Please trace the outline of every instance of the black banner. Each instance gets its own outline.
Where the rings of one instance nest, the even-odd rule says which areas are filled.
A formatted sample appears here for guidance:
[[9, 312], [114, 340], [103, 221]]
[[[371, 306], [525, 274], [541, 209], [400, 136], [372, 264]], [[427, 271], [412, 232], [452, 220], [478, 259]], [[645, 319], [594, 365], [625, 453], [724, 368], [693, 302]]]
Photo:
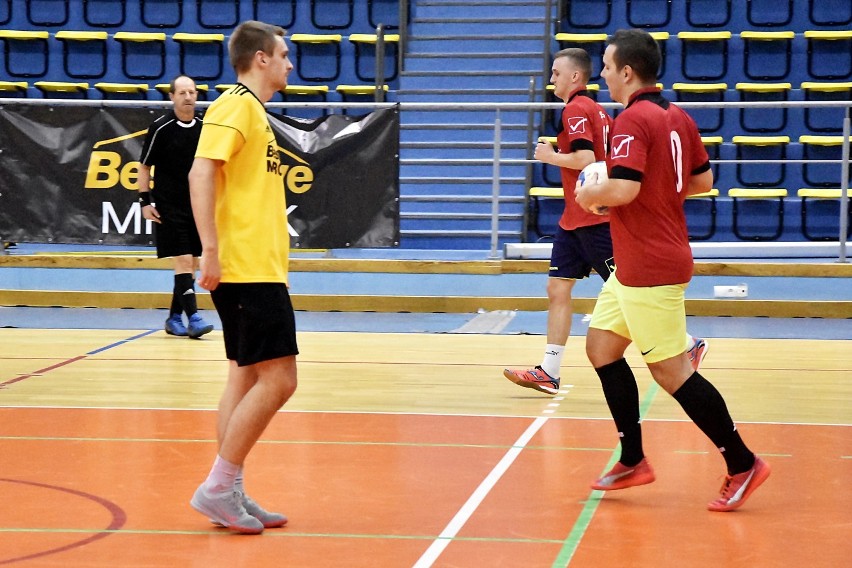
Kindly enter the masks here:
[[[153, 245], [153, 225], [142, 217], [137, 198], [138, 162], [147, 127], [164, 109], [29, 106], [5, 103], [0, 109], [0, 235], [5, 240], [17, 242]], [[399, 242], [398, 171], [399, 119], [396, 109], [384, 109], [359, 117], [332, 115], [310, 122], [269, 114], [281, 151], [282, 178], [287, 189], [288, 216], [293, 248], [392, 247]]]

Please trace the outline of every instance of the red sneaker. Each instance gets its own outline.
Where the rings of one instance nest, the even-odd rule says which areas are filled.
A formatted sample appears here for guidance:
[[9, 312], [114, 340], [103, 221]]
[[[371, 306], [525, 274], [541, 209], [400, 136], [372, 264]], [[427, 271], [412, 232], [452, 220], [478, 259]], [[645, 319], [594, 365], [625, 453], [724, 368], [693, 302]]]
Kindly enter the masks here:
[[503, 375], [512, 382], [521, 386], [534, 389], [549, 394], [557, 394], [559, 390], [560, 379], [552, 377], [539, 366], [537, 366], [533, 369], [527, 370], [518, 370], [504, 369]]
[[652, 483], [655, 479], [655, 474], [646, 457], [636, 465], [631, 467], [624, 466], [621, 462], [617, 462], [611, 470], [591, 485], [592, 489], [604, 491], [615, 490]]
[[719, 497], [708, 504], [708, 510], [718, 512], [732, 511], [743, 505], [748, 498], [769, 476], [771, 472], [770, 466], [760, 458], [755, 455], [755, 462], [752, 468], [745, 472], [731, 476], [727, 476], [721, 488]]

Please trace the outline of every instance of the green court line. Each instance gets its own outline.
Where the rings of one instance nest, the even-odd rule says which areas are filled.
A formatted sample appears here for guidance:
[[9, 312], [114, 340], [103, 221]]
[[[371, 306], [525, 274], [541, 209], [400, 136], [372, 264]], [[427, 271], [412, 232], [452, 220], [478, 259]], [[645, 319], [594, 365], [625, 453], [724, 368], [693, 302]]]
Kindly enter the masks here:
[[[583, 509], [574, 524], [571, 531], [565, 540], [562, 548], [553, 563], [551, 568], [562, 568], [568, 566], [577, 550], [584, 535], [589, 526], [604, 493], [603, 491], [593, 490], [585, 502]], [[650, 387], [646, 393], [644, 400], [640, 402], [640, 417], [644, 419], [648, 412], [654, 398], [659, 390], [657, 382], [652, 382]], [[620, 454], [617, 447], [612, 453], [609, 461], [603, 470], [604, 473], [614, 466]]]

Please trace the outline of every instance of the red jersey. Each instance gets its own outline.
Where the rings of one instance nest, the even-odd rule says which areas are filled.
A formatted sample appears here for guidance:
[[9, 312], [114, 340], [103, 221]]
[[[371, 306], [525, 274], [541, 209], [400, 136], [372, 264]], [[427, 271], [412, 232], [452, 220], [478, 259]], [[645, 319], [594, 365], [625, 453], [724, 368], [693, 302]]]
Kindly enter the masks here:
[[625, 205], [611, 208], [611, 230], [618, 281], [627, 286], [643, 287], [686, 283], [692, 278], [693, 262], [683, 206], [691, 176], [709, 170], [709, 157], [702, 143], [695, 121], [680, 108], [666, 100], [655, 87], [633, 93], [626, 108], [614, 121], [608, 167], [610, 178], [641, 181], [640, 191], [633, 201]]
[[[579, 150], [594, 150], [595, 161], [605, 160], [608, 146], [608, 135], [613, 121], [603, 108], [588, 95], [585, 85], [571, 92], [562, 113], [561, 128], [557, 135], [557, 142], [560, 153], [566, 154]], [[563, 229], [568, 230], [609, 222], [609, 217], [592, 214], [584, 210], [575, 201], [574, 190], [580, 171], [567, 168], [560, 168], [561, 179], [565, 198], [565, 206], [559, 224]]]

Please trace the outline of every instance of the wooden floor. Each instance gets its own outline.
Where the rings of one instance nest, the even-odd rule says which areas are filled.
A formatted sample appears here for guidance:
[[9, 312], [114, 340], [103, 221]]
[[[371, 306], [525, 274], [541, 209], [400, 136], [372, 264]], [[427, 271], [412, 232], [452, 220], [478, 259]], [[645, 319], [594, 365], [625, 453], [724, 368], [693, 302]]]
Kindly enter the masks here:
[[563, 391], [554, 399], [516, 386], [501, 377], [502, 367], [536, 364], [544, 344], [541, 336], [433, 334], [301, 333], [300, 389], [268, 430], [247, 463], [247, 488], [257, 500], [290, 516], [289, 526], [244, 538], [214, 527], [189, 507], [188, 500], [215, 456], [215, 411], [226, 371], [220, 335], [216, 332], [199, 341], [169, 337], [158, 331], [0, 329], [0, 566], [125, 567], [160, 566], [427, 567], [767, 567], [847, 565], [852, 552], [852, 490], [852, 351], [844, 341], [713, 339], [702, 373], [722, 391], [747, 443], [770, 462], [774, 474], [741, 510], [724, 515], [704, 509], [722, 482], [724, 462], [672, 399], [653, 384], [634, 351], [629, 354], [639, 381], [647, 453], [658, 474], [655, 484], [608, 494], [590, 490], [588, 484], [615, 460], [617, 439], [596, 376], [583, 357], [583, 337], [571, 338], [562, 372]]

